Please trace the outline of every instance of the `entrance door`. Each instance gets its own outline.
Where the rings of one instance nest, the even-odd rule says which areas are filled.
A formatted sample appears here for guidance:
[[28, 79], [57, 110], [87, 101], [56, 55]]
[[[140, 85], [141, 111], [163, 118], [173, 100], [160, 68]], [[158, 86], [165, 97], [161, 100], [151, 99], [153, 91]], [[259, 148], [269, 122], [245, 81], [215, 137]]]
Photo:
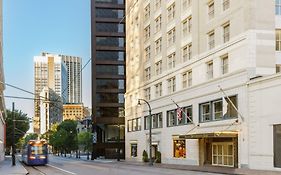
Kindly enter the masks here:
[[155, 160], [156, 155], [156, 151], [158, 151], [158, 145], [152, 145], [152, 158], [154, 158]]
[[231, 142], [222, 142], [218, 143], [213, 143], [212, 146], [212, 165], [223, 166], [235, 167], [234, 166], [234, 150], [233, 143]]

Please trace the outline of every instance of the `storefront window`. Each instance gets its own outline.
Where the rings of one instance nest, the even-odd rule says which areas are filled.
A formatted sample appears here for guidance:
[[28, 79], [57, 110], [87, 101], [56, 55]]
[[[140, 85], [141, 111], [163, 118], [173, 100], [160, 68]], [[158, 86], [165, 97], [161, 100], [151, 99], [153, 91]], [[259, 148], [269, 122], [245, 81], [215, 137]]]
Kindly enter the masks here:
[[131, 157], [137, 157], [137, 144], [135, 143], [133, 144], [131, 144]]
[[186, 158], [186, 144], [185, 146], [186, 141], [184, 140], [174, 140], [174, 157], [177, 158]]

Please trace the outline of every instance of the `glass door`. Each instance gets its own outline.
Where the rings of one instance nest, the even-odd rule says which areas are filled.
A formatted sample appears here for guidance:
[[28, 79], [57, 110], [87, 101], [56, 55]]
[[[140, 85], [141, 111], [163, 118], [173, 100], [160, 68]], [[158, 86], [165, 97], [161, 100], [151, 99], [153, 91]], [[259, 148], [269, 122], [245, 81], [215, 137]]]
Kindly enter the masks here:
[[223, 166], [235, 167], [234, 166], [234, 150], [233, 143], [229, 142], [225, 142], [220, 143], [213, 143], [212, 146], [212, 165]]

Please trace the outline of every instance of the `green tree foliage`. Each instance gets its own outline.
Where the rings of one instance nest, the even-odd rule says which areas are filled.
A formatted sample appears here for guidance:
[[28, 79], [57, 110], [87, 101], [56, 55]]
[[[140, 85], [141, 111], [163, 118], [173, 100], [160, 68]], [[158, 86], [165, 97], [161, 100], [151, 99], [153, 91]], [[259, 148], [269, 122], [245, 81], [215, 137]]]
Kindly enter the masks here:
[[144, 149], [142, 156], [143, 163], [144, 162], [148, 162], [148, 155], [146, 151]]
[[77, 126], [77, 122], [72, 120], [65, 120], [57, 126], [56, 130], [53, 131], [49, 133], [49, 144], [53, 146], [56, 151], [63, 152], [69, 152], [75, 150], [77, 150], [78, 146], [77, 136], [77, 132], [76, 128]]
[[12, 146], [13, 130], [13, 114], [15, 118], [15, 143], [16, 145], [19, 141], [26, 133], [29, 129], [29, 119], [27, 116], [27, 114], [25, 114], [21, 111], [16, 110], [13, 112], [9, 110], [6, 110], [7, 116], [5, 120], [6, 124], [6, 148], [8, 148], [8, 149]]
[[161, 163], [161, 152], [157, 151], [156, 152], [156, 158], [155, 162], [157, 163]]
[[37, 140], [38, 136], [39, 135], [35, 133], [31, 133], [31, 134], [26, 135], [24, 139], [24, 145], [26, 145], [27, 144], [29, 140]]
[[92, 134], [89, 132], [82, 132], [78, 134], [78, 142], [79, 148], [80, 146], [85, 153], [86, 150], [87, 154], [87, 159], [89, 159], [89, 151], [91, 150], [92, 146]]

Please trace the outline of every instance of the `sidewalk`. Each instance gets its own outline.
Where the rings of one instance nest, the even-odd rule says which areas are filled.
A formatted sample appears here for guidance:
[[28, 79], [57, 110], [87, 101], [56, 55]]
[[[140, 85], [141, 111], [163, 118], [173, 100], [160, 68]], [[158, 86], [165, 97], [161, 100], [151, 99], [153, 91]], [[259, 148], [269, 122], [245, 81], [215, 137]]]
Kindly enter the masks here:
[[0, 174], [3, 175], [26, 175], [28, 172], [27, 171], [18, 160], [17, 158], [16, 161], [16, 165], [14, 166], [12, 166], [12, 160], [11, 156], [6, 156], [4, 161], [0, 162]]
[[[160, 168], [175, 169], [180, 170], [195, 171], [213, 173], [227, 174], [240, 175], [281, 175], [281, 171], [273, 171], [261, 170], [257, 170], [242, 168], [233, 168], [225, 167], [205, 166], [199, 166], [185, 165], [165, 164], [161, 163], [161, 164], [156, 163], [152, 166]], [[149, 166], [148, 163], [139, 162], [127, 161], [125, 161], [119, 162], [123, 164], [134, 165], [145, 166]]]

